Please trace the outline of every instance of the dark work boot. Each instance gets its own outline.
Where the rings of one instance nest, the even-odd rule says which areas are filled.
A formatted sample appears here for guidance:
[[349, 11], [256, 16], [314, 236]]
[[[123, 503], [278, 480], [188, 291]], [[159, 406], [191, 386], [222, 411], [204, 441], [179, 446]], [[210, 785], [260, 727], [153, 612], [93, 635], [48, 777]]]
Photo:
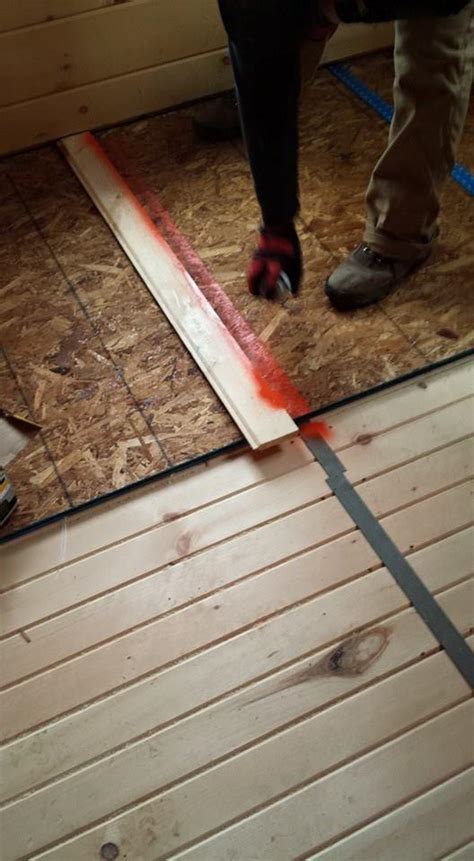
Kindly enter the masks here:
[[331, 275], [326, 282], [326, 293], [334, 306], [340, 310], [349, 310], [369, 305], [381, 300], [390, 294], [401, 281], [426, 260], [429, 255], [429, 250], [409, 260], [404, 260], [383, 256], [374, 251], [367, 245], [361, 245], [348, 256]]
[[241, 135], [241, 130], [238, 106], [236, 97], [234, 93], [229, 93], [197, 107], [193, 113], [193, 126], [196, 136], [200, 139], [207, 142], [217, 142], [235, 139]]

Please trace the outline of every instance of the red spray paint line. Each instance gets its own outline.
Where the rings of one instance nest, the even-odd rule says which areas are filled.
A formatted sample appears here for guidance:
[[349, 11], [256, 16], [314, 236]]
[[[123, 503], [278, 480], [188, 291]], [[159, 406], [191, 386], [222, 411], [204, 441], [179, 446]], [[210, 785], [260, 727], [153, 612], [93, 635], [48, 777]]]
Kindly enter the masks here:
[[[119, 134], [104, 138], [104, 149], [93, 136], [88, 134], [88, 145], [92, 146], [100, 158], [107, 161], [128, 197], [133, 197], [144, 218], [153, 225], [153, 231], [164, 246], [169, 245], [186, 271], [198, 285], [202, 293], [219, 317], [227, 330], [251, 362], [256, 387], [260, 397], [268, 404], [276, 409], [284, 409], [295, 419], [311, 412], [311, 405], [298, 390], [270, 352], [260, 340], [248, 322], [243, 318], [221, 286], [213, 277], [189, 241], [181, 232], [155, 193], [150, 190], [143, 179], [132, 166], [132, 157], [127, 154], [125, 145]], [[310, 421], [300, 427], [305, 436], [329, 438], [332, 432], [324, 421]]]

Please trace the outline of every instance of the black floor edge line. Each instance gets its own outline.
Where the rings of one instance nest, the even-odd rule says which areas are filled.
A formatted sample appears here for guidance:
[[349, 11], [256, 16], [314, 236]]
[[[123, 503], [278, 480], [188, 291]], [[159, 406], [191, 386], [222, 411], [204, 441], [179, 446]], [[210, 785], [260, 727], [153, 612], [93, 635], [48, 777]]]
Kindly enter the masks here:
[[72, 508], [61, 511], [20, 528], [0, 538], [0, 546], [11, 541], [78, 514], [83, 513], [132, 493], [147, 486], [191, 469], [195, 467], [224, 455], [248, 448], [248, 444], [242, 439], [221, 448], [213, 450], [149, 476], [102, 495], [95, 497]]
[[426, 586], [386, 532], [377, 518], [362, 499], [345, 475], [345, 468], [331, 447], [322, 438], [306, 439], [302, 436], [309, 449], [326, 473], [328, 485], [362, 534], [404, 593], [469, 686], [474, 690], [474, 655], [466, 641]]
[[[102, 504], [119, 499], [127, 494], [143, 488], [152, 483], [160, 481], [187, 470], [206, 462], [248, 447], [247, 443], [242, 439], [171, 467], [161, 472], [148, 476], [133, 483], [94, 498], [70, 509], [64, 510], [27, 525], [0, 537], [0, 546], [21, 537], [58, 522], [63, 519], [82, 513]], [[462, 361], [467, 358], [474, 356], [474, 347], [462, 352], [423, 366], [407, 373], [339, 400], [333, 403], [316, 409], [294, 420], [299, 424], [303, 423], [359, 401], [372, 395], [383, 392], [431, 372]]]

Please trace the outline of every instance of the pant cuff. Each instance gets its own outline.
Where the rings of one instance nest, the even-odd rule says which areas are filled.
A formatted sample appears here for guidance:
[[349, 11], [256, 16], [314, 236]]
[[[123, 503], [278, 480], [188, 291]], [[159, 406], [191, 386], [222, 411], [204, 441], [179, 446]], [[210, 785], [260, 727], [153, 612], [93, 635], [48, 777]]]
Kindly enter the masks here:
[[365, 230], [363, 239], [366, 244], [377, 253], [383, 256], [395, 258], [401, 260], [410, 260], [424, 256], [428, 253], [435, 243], [439, 232], [436, 226], [431, 241], [427, 242], [418, 242], [414, 240], [406, 240], [397, 238], [376, 230], [372, 225], [367, 224]]

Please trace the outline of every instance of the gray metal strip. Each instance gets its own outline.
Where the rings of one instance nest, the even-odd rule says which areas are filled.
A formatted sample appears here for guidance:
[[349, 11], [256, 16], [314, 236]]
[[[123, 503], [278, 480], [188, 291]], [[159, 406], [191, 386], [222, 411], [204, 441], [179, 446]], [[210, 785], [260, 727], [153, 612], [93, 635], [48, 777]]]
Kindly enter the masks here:
[[474, 690], [474, 655], [468, 644], [378, 521], [344, 474], [344, 467], [329, 445], [322, 438], [308, 439], [303, 437], [306, 444], [328, 475], [327, 483], [349, 515], [397, 583], [470, 687]]

